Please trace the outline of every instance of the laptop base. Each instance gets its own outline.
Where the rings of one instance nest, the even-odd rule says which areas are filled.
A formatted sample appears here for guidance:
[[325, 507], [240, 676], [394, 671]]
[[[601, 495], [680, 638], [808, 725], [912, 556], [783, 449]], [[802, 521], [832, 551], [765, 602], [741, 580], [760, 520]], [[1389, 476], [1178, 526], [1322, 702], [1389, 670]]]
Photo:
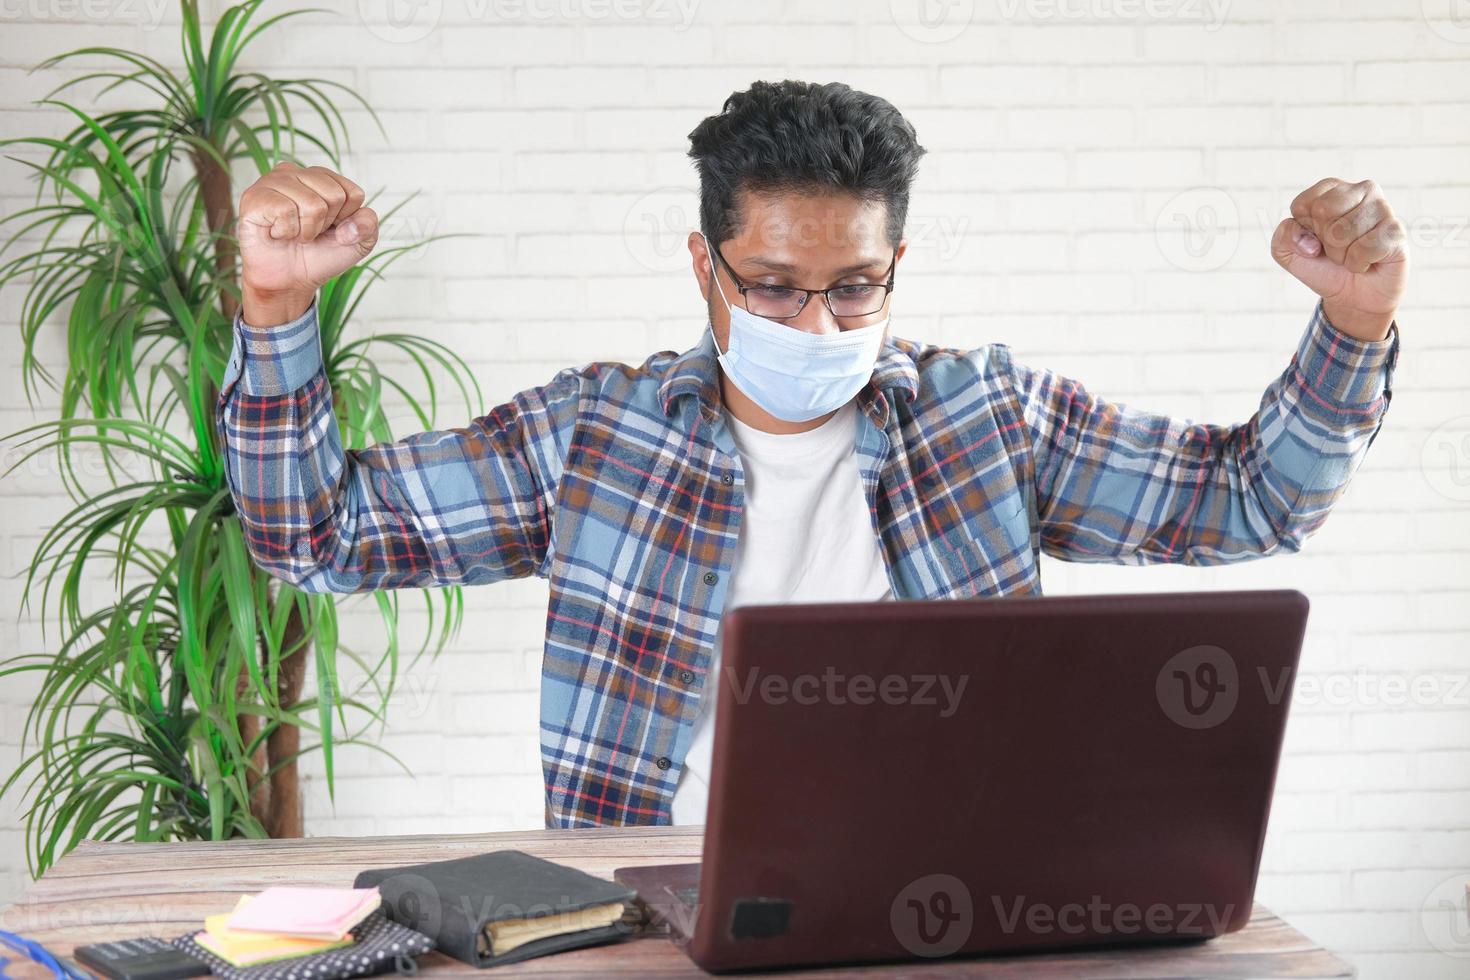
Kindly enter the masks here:
[[614, 880], [637, 891], [636, 901], [652, 924], [666, 928], [675, 944], [684, 947], [692, 940], [698, 908], [698, 890], [701, 866], [697, 863], [640, 866], [619, 868], [614, 871]]

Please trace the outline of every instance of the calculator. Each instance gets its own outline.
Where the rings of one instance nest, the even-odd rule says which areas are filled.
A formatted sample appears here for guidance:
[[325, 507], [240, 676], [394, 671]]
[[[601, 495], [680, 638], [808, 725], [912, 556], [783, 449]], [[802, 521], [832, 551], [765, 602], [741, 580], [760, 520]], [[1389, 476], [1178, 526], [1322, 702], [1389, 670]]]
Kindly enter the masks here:
[[73, 955], [78, 962], [97, 973], [112, 980], [178, 980], [210, 973], [209, 965], [156, 937], [142, 937], [130, 939], [78, 946]]

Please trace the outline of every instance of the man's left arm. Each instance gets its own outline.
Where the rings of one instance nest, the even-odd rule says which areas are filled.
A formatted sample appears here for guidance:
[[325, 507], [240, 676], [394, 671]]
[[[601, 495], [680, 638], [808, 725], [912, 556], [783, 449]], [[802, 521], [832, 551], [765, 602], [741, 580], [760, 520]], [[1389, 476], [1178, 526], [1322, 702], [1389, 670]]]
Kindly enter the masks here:
[[1257, 413], [1236, 426], [1193, 424], [1106, 402], [1067, 378], [1013, 364], [1013, 375], [1031, 442], [1042, 544], [1047, 552], [1073, 561], [1219, 563], [1296, 550], [1322, 524], [1378, 432], [1389, 401], [1399, 342], [1394, 317], [1408, 271], [1403, 228], [1375, 184], [1327, 179], [1298, 195], [1270, 244], [1275, 260], [1322, 298], [1289, 366], [1266, 390]]

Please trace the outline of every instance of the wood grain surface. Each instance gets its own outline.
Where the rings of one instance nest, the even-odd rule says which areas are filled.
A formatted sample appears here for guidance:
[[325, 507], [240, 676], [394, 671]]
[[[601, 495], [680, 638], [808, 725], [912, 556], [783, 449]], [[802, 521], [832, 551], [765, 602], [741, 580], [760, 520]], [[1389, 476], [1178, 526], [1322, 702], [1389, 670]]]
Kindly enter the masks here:
[[[618, 866], [698, 861], [702, 840], [700, 828], [655, 827], [566, 831], [533, 831], [461, 835], [145, 844], [84, 842], [28, 888], [21, 900], [0, 913], [0, 923], [64, 956], [83, 943], [145, 935], [169, 938], [201, 927], [204, 916], [231, 909], [239, 895], [282, 883], [350, 886], [361, 869], [418, 863], [514, 848], [609, 878]], [[1111, 978], [1312, 978], [1353, 976], [1352, 968], [1258, 904], [1246, 929], [1206, 943], [1022, 956], [989, 957], [791, 972], [799, 977], [890, 976], [1021, 978], [1058, 977]], [[506, 977], [693, 977], [705, 975], [662, 933], [648, 932], [617, 944], [567, 952], [483, 972], [435, 952], [420, 959], [420, 972]], [[11, 953], [7, 973], [19, 980], [50, 975]]]

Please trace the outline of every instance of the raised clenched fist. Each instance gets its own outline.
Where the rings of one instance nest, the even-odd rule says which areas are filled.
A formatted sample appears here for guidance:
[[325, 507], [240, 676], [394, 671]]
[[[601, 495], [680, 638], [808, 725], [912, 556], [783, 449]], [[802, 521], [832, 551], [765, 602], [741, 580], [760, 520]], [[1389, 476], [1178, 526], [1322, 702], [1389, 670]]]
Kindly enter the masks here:
[[1408, 264], [1405, 228], [1390, 208], [1384, 194], [1372, 180], [1353, 182], [1327, 177], [1297, 195], [1291, 205], [1291, 216], [1279, 223], [1270, 245], [1276, 261], [1322, 298], [1324, 312], [1335, 327], [1359, 339], [1373, 341], [1384, 339], [1406, 287]]
[[256, 326], [279, 324], [299, 317], [309, 306], [317, 288], [369, 255], [377, 241], [379, 216], [370, 208], [363, 207], [364, 193], [356, 183], [322, 166], [303, 168], [283, 162], [245, 189], [239, 203], [238, 236], [242, 266], [242, 302], [245, 321]]

